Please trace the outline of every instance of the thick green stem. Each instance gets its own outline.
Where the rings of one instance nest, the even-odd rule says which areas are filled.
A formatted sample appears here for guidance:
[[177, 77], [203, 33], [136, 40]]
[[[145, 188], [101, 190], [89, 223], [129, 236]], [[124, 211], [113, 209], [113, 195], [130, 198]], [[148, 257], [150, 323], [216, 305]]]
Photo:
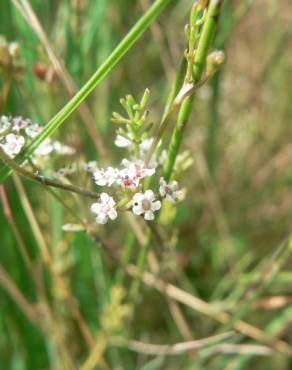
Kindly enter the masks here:
[[[194, 60], [193, 77], [194, 82], [197, 83], [200, 79], [202, 75], [206, 61], [208, 49], [211, 44], [216, 27], [218, 18], [223, 0], [211, 0], [207, 13], [206, 19], [204, 23]], [[182, 140], [185, 127], [190, 115], [193, 103], [193, 97], [186, 98], [181, 107], [179, 112], [176, 126], [173, 133], [169, 149], [168, 156], [164, 169], [164, 176], [166, 180], [169, 180], [172, 174], [176, 158], [178, 154]]]
[[190, 115], [192, 109], [193, 101], [193, 97], [190, 97], [185, 100], [180, 109], [176, 125], [171, 140], [168, 151], [168, 156], [164, 168], [164, 178], [168, 181], [170, 179], [179, 150], [182, 140], [184, 129]]
[[[19, 164], [21, 163], [30, 156], [45, 139], [53, 134], [58, 128], [77, 108], [94, 89], [108, 74], [126, 53], [131, 48], [152, 22], [168, 4], [172, 0], [156, 0], [149, 9], [138, 21], [102, 65], [97, 70], [83, 87], [78, 92], [48, 123], [43, 130], [17, 159]], [[11, 174], [12, 170], [5, 165], [0, 168], [0, 184]]]

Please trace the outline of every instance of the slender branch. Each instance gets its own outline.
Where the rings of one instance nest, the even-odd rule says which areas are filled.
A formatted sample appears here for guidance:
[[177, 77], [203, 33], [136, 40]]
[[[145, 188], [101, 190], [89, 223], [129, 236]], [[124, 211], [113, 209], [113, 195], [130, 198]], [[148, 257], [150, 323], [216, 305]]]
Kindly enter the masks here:
[[93, 192], [74, 185], [69, 184], [65, 184], [61, 182], [47, 178], [42, 175], [36, 174], [28, 171], [19, 165], [12, 159], [6, 155], [2, 148], [0, 146], [0, 158], [10, 167], [15, 171], [21, 175], [25, 177], [38, 182], [44, 185], [53, 187], [72, 192], [77, 194], [95, 199], [99, 199], [99, 193]]

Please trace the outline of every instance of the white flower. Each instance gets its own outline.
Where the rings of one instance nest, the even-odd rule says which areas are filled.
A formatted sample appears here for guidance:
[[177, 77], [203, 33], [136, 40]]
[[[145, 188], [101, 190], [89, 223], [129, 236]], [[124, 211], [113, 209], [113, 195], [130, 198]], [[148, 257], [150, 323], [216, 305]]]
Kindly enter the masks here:
[[155, 196], [152, 190], [148, 190], [144, 193], [136, 193], [133, 198], [132, 201], [133, 205], [132, 209], [135, 214], [140, 215], [144, 214], [144, 219], [147, 220], [153, 220], [154, 218], [154, 212], [159, 210], [161, 207], [161, 202], [157, 200], [155, 202]]
[[119, 172], [116, 168], [110, 167], [109, 167], [105, 169], [98, 169], [94, 172], [93, 177], [94, 175], [94, 179], [97, 185], [102, 186], [110, 186], [114, 183], [115, 183], [118, 177], [119, 173]]
[[6, 131], [8, 130], [11, 125], [11, 123], [8, 117], [3, 115], [2, 117], [1, 115], [0, 124], [0, 135], [3, 134], [5, 135]]
[[53, 150], [53, 144], [51, 139], [48, 138], [44, 140], [35, 151], [35, 155], [40, 156], [46, 156], [52, 152]]
[[111, 197], [106, 193], [102, 193], [100, 196], [100, 201], [96, 203], [93, 203], [91, 207], [91, 211], [97, 215], [96, 218], [96, 222], [99, 224], [104, 224], [108, 221], [109, 217], [112, 221], [113, 220], [117, 218], [116, 203], [112, 197]]
[[17, 117], [13, 118], [13, 124], [12, 129], [17, 132], [18, 132], [23, 129], [25, 129], [29, 124], [30, 126], [31, 122], [29, 119], [23, 119], [25, 118], [18, 116], [20, 117]]
[[148, 176], [152, 176], [155, 172], [155, 168], [145, 167], [143, 161], [141, 161], [131, 162], [126, 159], [123, 159], [122, 163], [126, 168], [123, 169], [119, 171], [119, 177], [117, 181], [118, 184], [127, 188], [134, 188], [138, 186], [141, 179]]
[[117, 147], [125, 148], [126, 147], [130, 147], [132, 145], [132, 141], [129, 139], [123, 136], [118, 134], [116, 137], [116, 138], [114, 142]]
[[168, 200], [172, 201], [176, 201], [180, 200], [182, 196], [182, 192], [179, 188], [177, 180], [170, 183], [167, 183], [161, 176], [160, 180], [160, 184], [159, 191], [160, 195]]
[[90, 161], [88, 162], [83, 162], [81, 165], [83, 169], [89, 172], [93, 172], [98, 171], [97, 162], [95, 161]]
[[126, 159], [123, 159], [122, 161], [122, 165], [132, 173], [136, 176], [142, 178], [149, 176], [152, 176], [155, 172], [155, 168], [149, 165], [150, 166], [145, 166], [145, 164], [143, 160], [140, 160], [130, 161]]
[[43, 128], [37, 124], [30, 124], [32, 125], [28, 125], [25, 129], [25, 131], [26, 135], [27, 135], [32, 138], [36, 137], [42, 130]]
[[140, 153], [142, 157], [147, 154], [148, 150], [149, 151], [153, 141], [153, 138], [149, 138], [144, 140], [139, 144], [140, 152]]
[[136, 188], [139, 184], [139, 182], [140, 178], [136, 176], [136, 172], [135, 170], [131, 170], [127, 168], [126, 168], [119, 171], [119, 176], [117, 180], [117, 184], [126, 188], [131, 188], [129, 189]]
[[10, 133], [5, 138], [5, 143], [1, 145], [5, 153], [12, 158], [20, 152], [25, 143], [25, 140], [23, 136], [17, 135]]
[[63, 144], [58, 141], [54, 141], [53, 143], [53, 147], [55, 151], [62, 155], [71, 155], [75, 154], [76, 150], [73, 148], [67, 145]]
[[61, 168], [54, 174], [62, 176], [67, 176], [72, 174], [75, 173], [77, 169], [77, 165], [74, 163], [70, 164], [69, 166]]

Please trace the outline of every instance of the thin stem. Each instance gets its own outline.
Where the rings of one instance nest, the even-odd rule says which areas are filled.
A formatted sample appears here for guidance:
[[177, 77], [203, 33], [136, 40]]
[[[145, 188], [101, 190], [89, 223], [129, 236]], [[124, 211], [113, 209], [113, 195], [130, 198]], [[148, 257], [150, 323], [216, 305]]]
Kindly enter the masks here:
[[260, 275], [260, 278], [256, 285], [257, 286], [252, 287], [247, 290], [245, 295], [242, 300], [240, 307], [236, 313], [228, 323], [221, 329], [224, 330], [233, 326], [234, 322], [243, 318], [247, 314], [249, 309], [251, 305], [255, 303], [257, 299], [261, 296], [264, 291], [272, 282], [284, 263], [287, 261], [291, 254], [292, 250], [292, 239], [288, 238], [278, 247], [275, 253], [273, 253], [272, 257], [265, 265]]
[[5, 215], [13, 231], [13, 233], [17, 242], [25, 264], [29, 272], [33, 271], [32, 270], [33, 264], [30, 257], [29, 253], [22, 238], [21, 234], [18, 229], [15, 221], [13, 215], [12, 209], [11, 209], [4, 185], [0, 185], [0, 197], [3, 208], [4, 215]]
[[[32, 142], [23, 153], [17, 159], [18, 163], [21, 163], [31, 155], [43, 141], [54, 133], [61, 125], [77, 108], [95, 88], [103, 80], [126, 53], [135, 43], [153, 21], [170, 2], [172, 0], [156, 0], [146, 13], [141, 17], [106, 60], [97, 70], [81, 89], [77, 93], [48, 123], [43, 130]], [[9, 167], [5, 166], [0, 169], [0, 184], [11, 174], [12, 170]]]
[[22, 311], [31, 323], [32, 323], [42, 331], [42, 326], [38, 319], [37, 312], [32, 303], [29, 302], [19, 289], [8, 273], [4, 268], [5, 267], [0, 263], [0, 285]]
[[61, 183], [61, 182], [46, 178], [42, 175], [39, 175], [28, 171], [22, 167], [18, 165], [15, 161], [6, 155], [0, 146], [0, 158], [10, 167], [15, 171], [21, 175], [25, 177], [38, 182], [44, 185], [53, 187], [72, 192], [77, 194], [95, 199], [99, 199], [99, 193], [93, 192], [74, 185]]
[[[226, 324], [233, 318], [230, 314], [209, 303], [204, 301], [197, 297], [169, 283], [148, 272], [144, 272], [142, 278], [142, 282], [148, 286], [157, 290], [180, 303], [193, 309], [194, 310], [212, 318], [222, 324]], [[290, 355], [292, 354], [292, 347], [287, 343], [242, 320], [237, 320], [233, 325], [233, 329], [237, 331], [269, 346], [282, 353]], [[130, 275], [135, 276], [140, 275], [136, 266], [131, 265], [127, 267], [127, 271]]]

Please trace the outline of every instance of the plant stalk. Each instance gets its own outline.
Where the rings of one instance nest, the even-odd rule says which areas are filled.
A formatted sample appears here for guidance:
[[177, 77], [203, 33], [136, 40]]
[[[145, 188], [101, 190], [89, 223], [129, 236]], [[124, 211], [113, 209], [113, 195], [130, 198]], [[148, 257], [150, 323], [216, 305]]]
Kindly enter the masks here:
[[[206, 19], [204, 23], [194, 59], [193, 78], [195, 84], [198, 83], [202, 75], [206, 61], [208, 49], [212, 42], [223, 0], [211, 0], [207, 12]], [[178, 114], [177, 123], [172, 136], [167, 159], [164, 169], [164, 176], [167, 182], [170, 180], [173, 170], [176, 158], [178, 154], [182, 140], [186, 124], [190, 116], [193, 104], [193, 95], [185, 99], [182, 104]]]

